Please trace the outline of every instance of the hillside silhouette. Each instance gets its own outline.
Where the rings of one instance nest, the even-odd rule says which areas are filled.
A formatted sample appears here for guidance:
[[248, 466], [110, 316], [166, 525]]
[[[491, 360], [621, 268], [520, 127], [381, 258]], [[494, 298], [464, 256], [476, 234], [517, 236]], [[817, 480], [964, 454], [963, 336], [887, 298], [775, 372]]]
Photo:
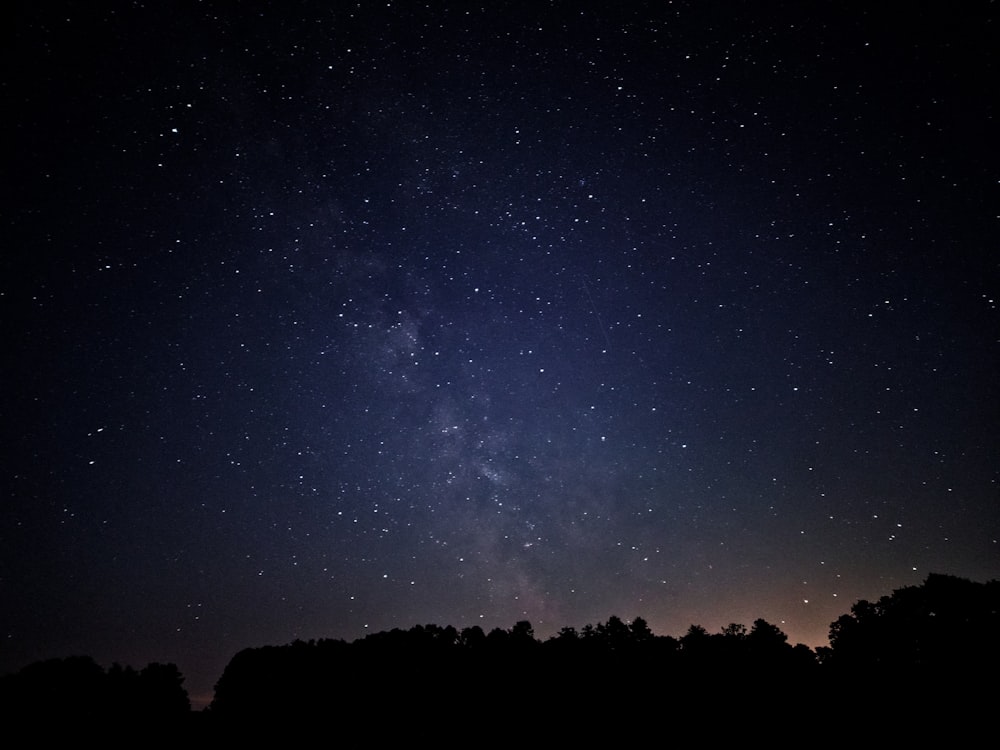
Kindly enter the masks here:
[[695, 624], [679, 637], [654, 634], [641, 616], [627, 622], [616, 616], [580, 629], [565, 627], [547, 640], [537, 639], [529, 621], [516, 622], [510, 629], [424, 625], [375, 633], [353, 642], [325, 639], [243, 649], [233, 657], [216, 683], [214, 700], [204, 712], [191, 712], [181, 673], [173, 665], [151, 664], [139, 671], [115, 665], [106, 671], [87, 656], [37, 662], [0, 680], [0, 700], [8, 728], [28, 723], [44, 732], [46, 727], [105, 728], [137, 724], [162, 734], [184, 731], [185, 739], [221, 741], [280, 727], [286, 736], [321, 727], [334, 745], [364, 746], [424, 741], [446, 746], [590, 743], [601, 737], [668, 737], [679, 731], [698, 731], [700, 739], [737, 739], [748, 734], [782, 737], [797, 720], [824, 738], [848, 741], [879, 737], [889, 740], [943, 733], [954, 741], [991, 722], [1000, 656], [1000, 582], [976, 583], [951, 576], [931, 574], [922, 585], [899, 589], [873, 603], [862, 599], [830, 626], [830, 645], [815, 650], [791, 643], [778, 627], [760, 618], [749, 627], [735, 622], [714, 634]]

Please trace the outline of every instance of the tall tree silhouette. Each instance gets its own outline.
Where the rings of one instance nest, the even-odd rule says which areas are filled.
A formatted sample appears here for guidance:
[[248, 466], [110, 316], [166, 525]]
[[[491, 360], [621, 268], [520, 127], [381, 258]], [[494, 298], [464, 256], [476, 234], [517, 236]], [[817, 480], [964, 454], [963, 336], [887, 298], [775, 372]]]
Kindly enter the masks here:
[[901, 588], [875, 602], [860, 600], [852, 606], [851, 612], [838, 618], [830, 627], [830, 650], [824, 654], [824, 662], [833, 669], [898, 674], [906, 673], [909, 678], [941, 677], [949, 674], [983, 674], [1000, 664], [1000, 583], [993, 581], [982, 584], [951, 576], [931, 573], [922, 585]]

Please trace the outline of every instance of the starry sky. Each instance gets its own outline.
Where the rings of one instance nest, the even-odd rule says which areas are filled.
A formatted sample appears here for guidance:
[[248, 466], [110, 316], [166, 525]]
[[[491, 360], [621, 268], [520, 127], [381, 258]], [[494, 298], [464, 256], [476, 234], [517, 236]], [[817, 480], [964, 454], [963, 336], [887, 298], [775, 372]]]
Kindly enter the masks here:
[[860, 598], [873, 599], [938, 572], [984, 581], [1000, 575], [998, 311], [997, 11], [994, 2], [916, 3], [900, 12], [855, 2], [416, 3], [402, 2], [15, 2], [3, 32], [2, 468], [0, 516], [0, 670], [9, 672], [37, 659], [85, 653], [104, 663], [176, 662], [196, 705], [205, 702], [229, 658], [244, 647], [323, 637], [348, 639], [415, 623], [500, 628], [528, 618], [541, 638], [564, 627], [642, 615], [658, 635], [764, 618], [807, 646], [826, 645], [829, 624]]

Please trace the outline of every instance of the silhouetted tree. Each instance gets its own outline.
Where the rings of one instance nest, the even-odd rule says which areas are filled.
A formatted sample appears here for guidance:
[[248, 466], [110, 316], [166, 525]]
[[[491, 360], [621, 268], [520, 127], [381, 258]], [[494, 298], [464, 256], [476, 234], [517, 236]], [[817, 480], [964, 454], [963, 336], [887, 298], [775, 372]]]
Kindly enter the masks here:
[[731, 623], [722, 629], [722, 635], [726, 637], [738, 640], [746, 638], [747, 630], [745, 625], [738, 623]]
[[493, 627], [487, 634], [485, 643], [492, 651], [501, 650], [509, 643], [510, 637], [509, 631], [499, 627]]
[[850, 614], [842, 615], [830, 627], [830, 650], [824, 654], [824, 665], [836, 670], [897, 675], [905, 673], [912, 679], [939, 678], [947, 674], [987, 674], [1000, 665], [1000, 645], [996, 636], [1000, 629], [1000, 584], [995, 581], [982, 584], [951, 576], [930, 574], [922, 585], [901, 588], [873, 603], [862, 599], [852, 606]]
[[173, 664], [150, 663], [138, 673], [137, 687], [141, 698], [140, 711], [148, 718], [167, 720], [181, 716], [190, 711], [190, 702], [188, 694], [183, 686], [184, 678], [177, 666]]
[[710, 637], [706, 629], [702, 625], [692, 624], [689, 628], [685, 635], [680, 638], [680, 645], [682, 649], [691, 653], [696, 652], [700, 649], [705, 649], [710, 641]]
[[773, 650], [781, 647], [787, 645], [787, 635], [776, 626], [763, 619], [755, 620], [747, 637], [748, 643], [754, 648], [760, 650]]
[[108, 704], [107, 680], [104, 670], [90, 656], [72, 656], [67, 658], [45, 660], [28, 665], [17, 674], [14, 686], [14, 694], [7, 697], [9, 701], [8, 706], [13, 709], [10, 715], [17, 717], [36, 717], [49, 723], [63, 721], [88, 721], [103, 718], [107, 712]]
[[521, 646], [525, 646], [535, 643], [533, 626], [529, 621], [524, 620], [516, 622], [510, 632], [511, 641]]
[[178, 737], [177, 731], [187, 729], [191, 713], [187, 693], [182, 687], [183, 677], [175, 665], [150, 664], [139, 673], [131, 667], [114, 664], [106, 671], [89, 656], [72, 656], [64, 659], [52, 659], [34, 663], [0, 680], [0, 701], [9, 733], [20, 727], [30, 728], [33, 738], [49, 741], [67, 731], [72, 731], [75, 737], [115, 739], [133, 722], [142, 722], [144, 727], [156, 729], [162, 739]]
[[646, 620], [637, 616], [632, 621], [629, 625], [629, 628], [632, 642], [638, 644], [646, 644], [655, 637]]
[[596, 634], [605, 648], [612, 651], [622, 649], [627, 647], [630, 637], [630, 632], [629, 627], [618, 617], [612, 614], [605, 623], [599, 623], [596, 627]]
[[139, 686], [139, 673], [130, 666], [123, 666], [117, 663], [113, 663], [107, 672], [106, 676], [108, 699], [125, 715], [134, 715], [139, 712], [142, 701]]
[[485, 644], [486, 636], [484, 632], [480, 626], [477, 625], [464, 628], [460, 633], [458, 641], [461, 646], [465, 648], [480, 648]]
[[561, 628], [556, 635], [552, 636], [551, 640], [562, 642], [577, 642], [581, 638], [575, 627], [570, 626], [566, 626]]

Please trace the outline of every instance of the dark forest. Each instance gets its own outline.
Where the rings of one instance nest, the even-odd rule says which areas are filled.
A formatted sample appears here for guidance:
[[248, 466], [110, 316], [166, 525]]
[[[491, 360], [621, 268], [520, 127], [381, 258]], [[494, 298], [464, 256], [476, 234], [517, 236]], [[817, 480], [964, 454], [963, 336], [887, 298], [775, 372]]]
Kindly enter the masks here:
[[829, 647], [792, 646], [780, 628], [760, 618], [748, 626], [734, 622], [714, 634], [694, 624], [682, 636], [655, 635], [641, 616], [626, 622], [617, 616], [581, 628], [565, 627], [546, 641], [536, 638], [530, 621], [518, 621], [510, 629], [427, 625], [375, 633], [353, 642], [325, 639], [245, 649], [234, 655], [216, 685], [214, 702], [202, 712], [191, 711], [181, 672], [173, 664], [151, 664], [140, 670], [115, 664], [106, 670], [84, 655], [35, 663], [0, 680], [7, 727], [31, 726], [38, 737], [70, 730], [79, 737], [94, 729], [107, 739], [129, 739], [134, 728], [186, 743], [278, 730], [286, 737], [322, 726], [333, 745], [356, 746], [421, 740], [452, 746], [479, 744], [532, 746], [545, 741], [586, 744], [599, 738], [656, 736], [683, 728], [716, 739], [784, 735], [797, 722], [825, 740], [851, 741], [862, 736], [896, 739], [939, 733], [954, 740], [992, 726], [1000, 652], [1000, 581], [980, 583], [933, 573], [919, 586], [901, 588], [875, 602], [861, 600], [830, 625]]

